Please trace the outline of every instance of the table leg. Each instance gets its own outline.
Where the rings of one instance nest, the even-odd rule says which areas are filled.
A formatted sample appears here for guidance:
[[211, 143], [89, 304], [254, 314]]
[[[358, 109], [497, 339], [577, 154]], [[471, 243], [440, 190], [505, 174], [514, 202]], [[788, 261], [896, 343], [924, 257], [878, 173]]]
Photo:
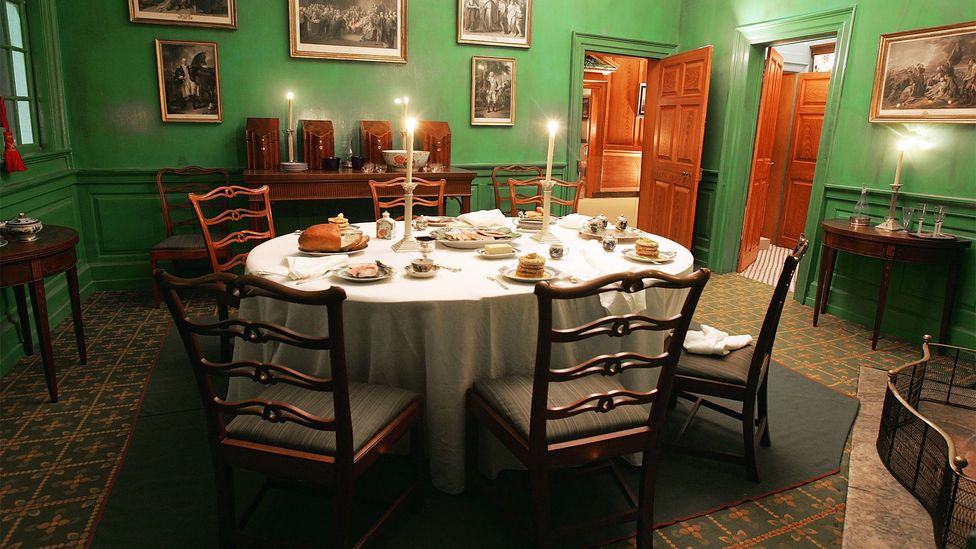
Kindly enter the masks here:
[[461, 213], [470, 213], [471, 209], [470, 208], [470, 204], [471, 196], [461, 196]]
[[819, 316], [826, 307], [826, 297], [825, 286], [829, 288], [836, 251], [826, 245], [823, 245], [816, 292], [813, 319], [813, 326], [818, 327]]
[[66, 272], [73, 318], [74, 329], [80, 364], [87, 364], [87, 358], [81, 305], [79, 293], [79, 287], [76, 267], [72, 266]]
[[825, 314], [829, 297], [830, 290], [832, 283], [832, 277], [835, 267], [837, 252], [837, 250], [833, 248], [828, 248], [828, 253], [826, 275], [823, 298], [821, 306], [821, 314]]
[[947, 280], [943, 306], [942, 317], [938, 343], [948, 344], [948, 331], [952, 314], [957, 286], [958, 278], [960, 272], [961, 260], [962, 255], [958, 254], [956, 258], [949, 263]]
[[52, 402], [58, 402], [58, 390], [49, 323], [45, 292], [43, 280], [29, 282], [29, 285], [33, 311], [38, 334], [48, 391]]
[[23, 285], [13, 286], [13, 290], [17, 307], [20, 327], [22, 332], [23, 346], [26, 354], [33, 355], [34, 353], [29, 316], [29, 312], [26, 301], [26, 297]]
[[871, 350], [876, 350], [877, 342], [879, 338], [881, 324], [883, 315], [893, 262], [889, 260], [884, 262], [882, 278], [880, 287], [875, 321], [873, 329], [872, 342]]

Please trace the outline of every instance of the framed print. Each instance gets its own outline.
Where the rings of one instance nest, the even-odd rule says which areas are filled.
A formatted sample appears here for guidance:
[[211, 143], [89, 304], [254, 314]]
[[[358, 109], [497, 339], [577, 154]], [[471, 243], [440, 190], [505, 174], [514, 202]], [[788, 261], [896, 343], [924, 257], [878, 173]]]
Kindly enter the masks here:
[[976, 123], [976, 21], [954, 25], [886, 34], [881, 37], [870, 111], [870, 122], [927, 122]]
[[237, 11], [236, 0], [129, 0], [130, 22], [143, 23], [224, 28], [237, 29]]
[[515, 118], [516, 80], [516, 62], [515, 58], [481, 57], [474, 56], [472, 60], [471, 107], [471, 125], [502, 125], [513, 126]]
[[647, 84], [645, 83], [640, 83], [639, 88], [637, 104], [637, 116], [642, 118], [645, 114], [646, 90]]
[[458, 0], [458, 24], [457, 39], [458, 43], [479, 44], [486, 45], [529, 48], [531, 43], [532, 6], [533, 0]]
[[161, 112], [163, 122], [222, 122], [222, 114], [220, 98], [217, 44], [213, 42], [179, 41], [160, 40], [155, 40]]
[[289, 11], [289, 36], [291, 57], [298, 57], [406, 63], [407, 59], [407, 0], [287, 0]]

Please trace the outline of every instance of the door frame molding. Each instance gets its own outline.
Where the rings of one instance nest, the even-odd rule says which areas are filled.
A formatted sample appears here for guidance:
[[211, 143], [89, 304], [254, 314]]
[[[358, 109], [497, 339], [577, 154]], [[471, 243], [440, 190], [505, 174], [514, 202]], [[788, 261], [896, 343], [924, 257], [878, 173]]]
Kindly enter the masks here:
[[587, 51], [646, 58], [660, 59], [677, 52], [678, 45], [674, 44], [603, 36], [576, 32], [572, 33], [572, 42], [570, 76], [570, 97], [565, 136], [566, 158], [566, 167], [563, 173], [567, 180], [578, 181], [579, 139], [581, 125], [584, 72], [584, 58]]
[[[835, 60], [830, 83], [818, 157], [807, 216], [806, 233], [814, 251], [819, 244], [819, 224], [825, 205], [825, 183], [832, 151], [856, 8], [852, 7], [818, 12], [741, 26], [736, 29], [731, 56], [728, 98], [722, 142], [728, 145], [720, 158], [716, 201], [721, 206], [714, 209], [712, 224], [710, 267], [718, 272], [727, 272], [735, 270], [745, 213], [746, 196], [742, 191], [748, 182], [754, 143], [765, 47], [779, 42], [792, 41], [831, 35], [836, 35]], [[806, 268], [799, 269], [795, 298], [802, 301], [809, 290], [807, 282], [813, 274], [817, 261], [807, 262]]]

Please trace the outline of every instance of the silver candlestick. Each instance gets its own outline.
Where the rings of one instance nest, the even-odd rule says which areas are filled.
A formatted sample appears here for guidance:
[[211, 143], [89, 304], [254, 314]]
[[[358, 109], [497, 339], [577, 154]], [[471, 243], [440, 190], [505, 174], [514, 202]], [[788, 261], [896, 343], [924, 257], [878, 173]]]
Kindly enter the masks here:
[[404, 234], [403, 238], [392, 246], [393, 251], [398, 252], [416, 251], [420, 250], [420, 245], [416, 238], [412, 235], [413, 207], [413, 192], [418, 183], [408, 179], [403, 182], [402, 186], [405, 192], [404, 196], [405, 200], [404, 209]]
[[901, 184], [897, 182], [891, 184], [892, 192], [888, 216], [884, 222], [876, 226], [876, 229], [891, 232], [904, 230], [904, 227], [895, 219], [898, 195]]

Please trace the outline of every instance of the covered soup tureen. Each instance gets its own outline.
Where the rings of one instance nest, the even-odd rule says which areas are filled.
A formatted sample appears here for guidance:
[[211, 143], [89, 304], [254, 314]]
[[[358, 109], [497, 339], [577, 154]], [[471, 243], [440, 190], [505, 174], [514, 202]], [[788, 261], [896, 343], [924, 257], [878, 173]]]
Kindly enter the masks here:
[[43, 228], [42, 223], [37, 219], [26, 216], [22, 211], [17, 218], [7, 221], [0, 222], [0, 233], [14, 241], [32, 241], [38, 238], [38, 234]]

